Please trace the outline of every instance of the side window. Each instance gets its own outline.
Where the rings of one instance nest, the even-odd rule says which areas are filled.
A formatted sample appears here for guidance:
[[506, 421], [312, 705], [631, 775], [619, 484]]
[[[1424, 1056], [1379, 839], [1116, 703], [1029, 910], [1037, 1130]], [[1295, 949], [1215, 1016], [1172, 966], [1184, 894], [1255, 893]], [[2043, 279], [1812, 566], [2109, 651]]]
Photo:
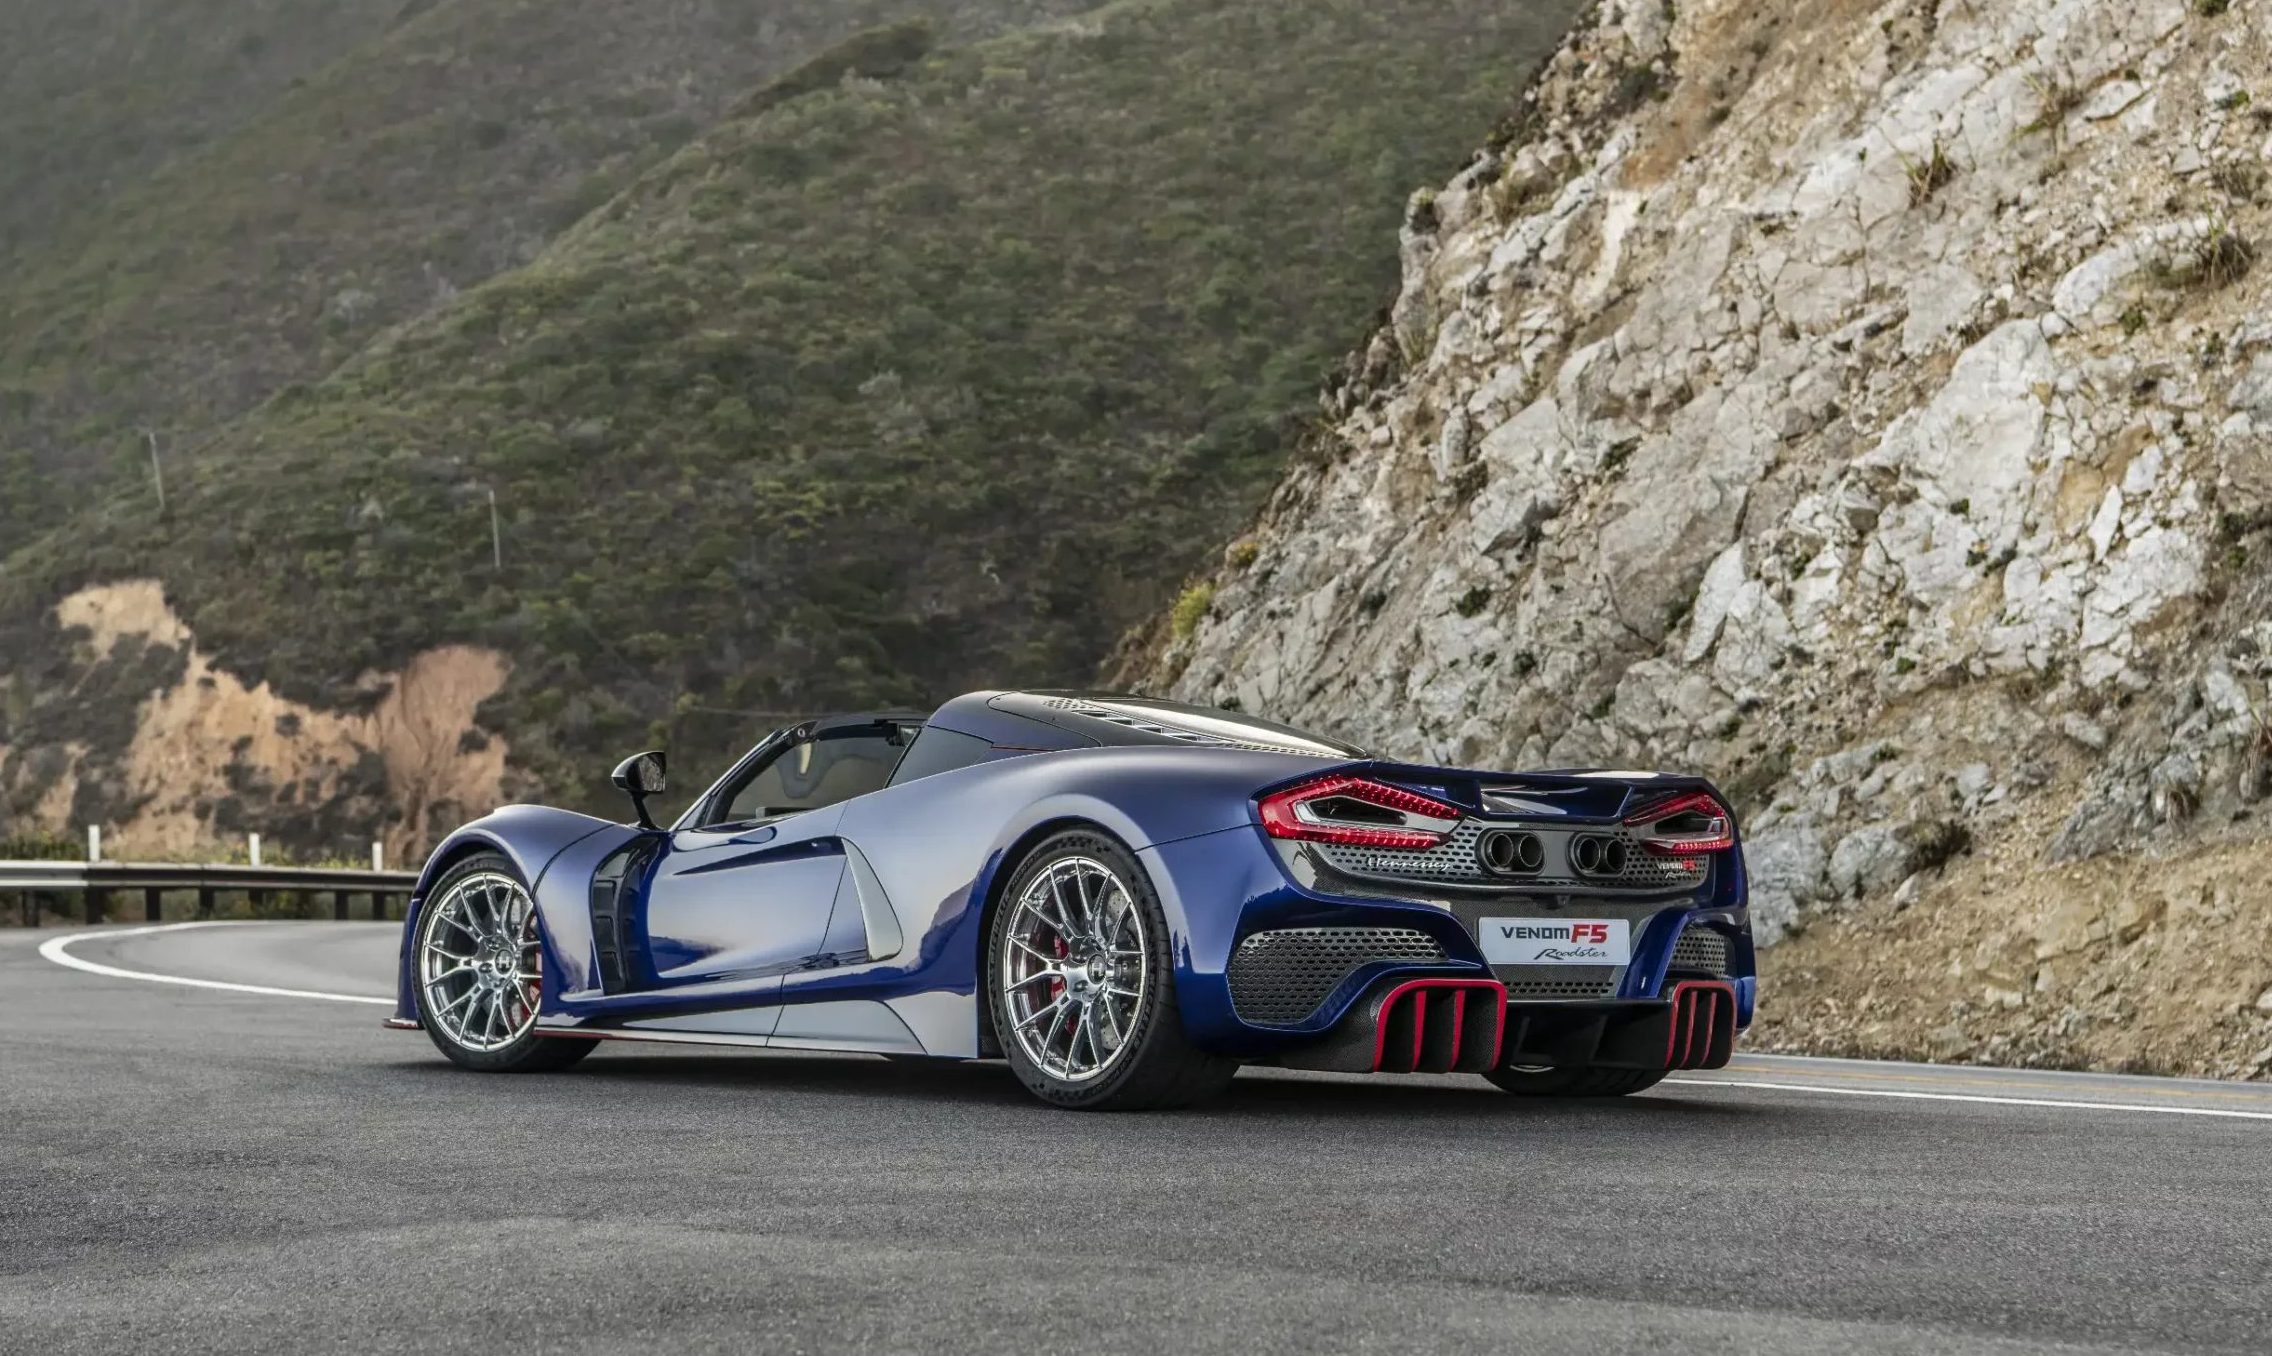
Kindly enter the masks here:
[[904, 731], [895, 726], [846, 730], [793, 744], [750, 772], [740, 784], [729, 790], [719, 823], [743, 823], [822, 808], [884, 787], [908, 746]]
[[985, 739], [933, 726], [924, 726], [889, 780], [894, 785], [986, 761], [994, 754], [993, 746]]

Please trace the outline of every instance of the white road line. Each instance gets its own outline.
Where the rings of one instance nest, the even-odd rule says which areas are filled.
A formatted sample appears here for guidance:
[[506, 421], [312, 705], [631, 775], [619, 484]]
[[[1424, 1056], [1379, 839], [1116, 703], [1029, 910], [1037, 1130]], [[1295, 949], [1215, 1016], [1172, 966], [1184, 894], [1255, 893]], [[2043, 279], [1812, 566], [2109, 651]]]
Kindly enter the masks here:
[[2047, 1099], [1841, 1087], [1808, 1084], [1721, 1079], [1667, 1078], [1664, 1083], [1706, 1088], [1717, 1087], [1804, 1092], [1837, 1095], [2100, 1111], [2123, 1112], [2272, 1121], [2272, 1112], [2146, 1104]]
[[231, 921], [214, 920], [79, 932], [51, 938], [40, 945], [39, 954], [47, 960], [69, 968], [107, 977], [269, 996], [394, 1006], [394, 998], [252, 985], [123, 969], [83, 959], [68, 952], [70, 944], [100, 938], [115, 938], [199, 928], [233, 925]]

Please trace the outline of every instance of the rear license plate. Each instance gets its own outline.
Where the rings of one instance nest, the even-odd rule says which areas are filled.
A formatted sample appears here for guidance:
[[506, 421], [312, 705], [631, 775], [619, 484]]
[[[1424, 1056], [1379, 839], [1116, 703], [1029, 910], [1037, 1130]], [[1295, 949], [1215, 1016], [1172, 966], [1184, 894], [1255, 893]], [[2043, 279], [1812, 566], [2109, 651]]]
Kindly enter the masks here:
[[1630, 920], [1511, 918], [1486, 917], [1478, 921], [1478, 938], [1485, 960], [1496, 965], [1566, 964], [1571, 965], [1625, 965], [1630, 959]]

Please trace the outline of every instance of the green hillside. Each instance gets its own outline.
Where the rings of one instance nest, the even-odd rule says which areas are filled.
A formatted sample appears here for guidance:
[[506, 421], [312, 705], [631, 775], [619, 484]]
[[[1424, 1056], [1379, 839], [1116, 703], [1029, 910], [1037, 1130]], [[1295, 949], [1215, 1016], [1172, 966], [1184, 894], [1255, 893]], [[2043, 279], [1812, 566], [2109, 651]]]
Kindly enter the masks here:
[[[1075, 682], [1254, 507], [1327, 363], [1367, 329], [1394, 287], [1396, 223], [1410, 186], [1440, 180], [1514, 102], [1526, 72], [1557, 38], [1570, 6], [1509, 6], [1487, 0], [1125, 0], [1075, 23], [935, 55], [886, 78], [790, 79], [655, 168], [535, 259], [374, 343], [326, 381], [290, 389], [225, 435], [180, 483], [163, 523], [143, 500], [115, 500], [62, 544], [18, 553], [6, 583], [19, 609], [89, 575], [157, 573], [224, 664], [309, 699], [334, 700], [361, 674], [447, 639], [497, 644], [516, 659], [514, 680], [487, 718], [511, 738], [517, 763], [555, 794], [579, 795], [596, 758], [689, 711], [758, 712], [920, 701], [983, 682]], [[493, 568], [487, 498], [495, 491], [504, 567]]]
[[[863, 29], [912, 16], [934, 20], [945, 39], [972, 39], [1094, 5], [1092, 0], [390, 0], [384, 30], [356, 19], [371, 0], [158, 0], [119, 9], [149, 15], [180, 51], [125, 64], [89, 92], [59, 89], [51, 100], [0, 92], [0, 149], [28, 156], [0, 176], [77, 201], [75, 165], [108, 137], [190, 135], [170, 114], [211, 91], [229, 126], [149, 166], [136, 156], [94, 156], [118, 186], [46, 230], [0, 273], [0, 543], [10, 544], [75, 501], [141, 482], [149, 428], [173, 461], [197, 456], [220, 426], [291, 382], [318, 379], [388, 326], [533, 258], [559, 233], [716, 120], [750, 90]], [[124, 44], [132, 22], [67, 16], [54, 0], [31, 0], [37, 12], [7, 19], [70, 68], [103, 67], [97, 29]], [[368, 37], [288, 88], [254, 78], [262, 68], [231, 42], [281, 63], [280, 48], [313, 50], [315, 30], [333, 44]]]
[[91, 3], [87, 0], [13, 0], [0, 7], [0, 262], [48, 241], [57, 224], [134, 184], [170, 159], [195, 150], [256, 114], [286, 89], [379, 34], [405, 12], [405, 0], [158, 0], [154, 3]]

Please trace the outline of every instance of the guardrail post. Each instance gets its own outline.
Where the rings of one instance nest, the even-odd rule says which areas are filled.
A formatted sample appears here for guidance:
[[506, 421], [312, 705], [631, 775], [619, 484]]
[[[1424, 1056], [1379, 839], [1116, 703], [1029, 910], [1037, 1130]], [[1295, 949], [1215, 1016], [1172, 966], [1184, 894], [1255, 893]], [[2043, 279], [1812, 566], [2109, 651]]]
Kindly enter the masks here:
[[162, 899], [163, 891], [158, 887], [152, 886], [144, 889], [145, 920], [150, 923], [156, 923], [162, 920]]
[[199, 886], [198, 892], [197, 917], [202, 920], [210, 920], [215, 914], [215, 890], [209, 886]]
[[350, 897], [346, 891], [332, 891], [333, 916], [336, 921], [346, 921], [349, 917], [349, 901]]
[[85, 921], [91, 925], [100, 924], [105, 921], [106, 903], [105, 892], [99, 888], [89, 885], [84, 892], [84, 911]]

